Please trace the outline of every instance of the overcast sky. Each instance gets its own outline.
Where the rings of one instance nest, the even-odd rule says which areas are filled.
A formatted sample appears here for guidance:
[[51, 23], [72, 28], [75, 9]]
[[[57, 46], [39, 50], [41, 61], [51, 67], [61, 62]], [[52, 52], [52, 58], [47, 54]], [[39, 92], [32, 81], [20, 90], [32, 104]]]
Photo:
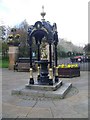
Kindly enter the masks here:
[[44, 5], [44, 10], [46, 13], [45, 20], [50, 22], [52, 25], [55, 21], [57, 24], [57, 26], [59, 38], [64, 38], [68, 41], [70, 41], [76, 45], [81, 46], [82, 46], [88, 43], [88, 1], [86, 0], [0, 0], [0, 24], [3, 24], [8, 25], [11, 27], [12, 27], [17, 24], [18, 24], [22, 21], [26, 19], [29, 24], [32, 25], [38, 20], [41, 20], [41, 18], [40, 14], [42, 10], [42, 5]]

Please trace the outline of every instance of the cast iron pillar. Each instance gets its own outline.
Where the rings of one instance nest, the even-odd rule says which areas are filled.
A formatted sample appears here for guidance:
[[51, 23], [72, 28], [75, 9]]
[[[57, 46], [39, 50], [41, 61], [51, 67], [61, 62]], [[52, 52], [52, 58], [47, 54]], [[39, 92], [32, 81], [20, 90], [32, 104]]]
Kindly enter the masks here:
[[49, 85], [53, 85], [53, 76], [52, 63], [52, 56], [51, 47], [51, 43], [49, 43], [49, 60], [50, 64], [49, 73]]
[[[39, 40], [37, 44], [38, 48], [38, 61], [40, 61], [40, 44]], [[39, 83], [40, 77], [40, 64], [38, 62], [38, 74], [37, 79]]]
[[57, 47], [58, 39], [58, 35], [56, 31], [55, 32], [54, 37], [55, 43], [54, 41], [55, 51], [55, 82], [58, 82], [59, 78], [58, 80], [58, 73], [57, 60]]
[[58, 73], [57, 60], [57, 44], [55, 44], [55, 82], [58, 82]]
[[29, 84], [34, 84], [33, 74], [32, 63], [32, 39], [30, 39], [31, 43], [30, 41], [30, 79]]

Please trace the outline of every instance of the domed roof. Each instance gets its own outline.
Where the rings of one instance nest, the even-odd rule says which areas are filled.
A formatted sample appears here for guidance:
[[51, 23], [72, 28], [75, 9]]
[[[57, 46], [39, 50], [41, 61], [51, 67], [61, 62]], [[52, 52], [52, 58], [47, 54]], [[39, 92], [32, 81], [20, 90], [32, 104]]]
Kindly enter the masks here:
[[46, 13], [44, 11], [44, 6], [42, 6], [42, 14], [41, 12], [42, 20], [40, 21], [36, 21], [34, 25], [29, 28], [28, 33], [29, 37], [32, 37], [30, 39], [33, 37], [35, 37], [36, 40], [42, 40], [45, 36], [46, 38], [48, 43], [57, 43], [58, 41], [57, 26], [55, 22], [52, 26], [49, 21], [45, 21], [44, 17]]
[[50, 22], [46, 21], [42, 21], [42, 25], [50, 32], [51, 31], [53, 31], [53, 26], [51, 26]]

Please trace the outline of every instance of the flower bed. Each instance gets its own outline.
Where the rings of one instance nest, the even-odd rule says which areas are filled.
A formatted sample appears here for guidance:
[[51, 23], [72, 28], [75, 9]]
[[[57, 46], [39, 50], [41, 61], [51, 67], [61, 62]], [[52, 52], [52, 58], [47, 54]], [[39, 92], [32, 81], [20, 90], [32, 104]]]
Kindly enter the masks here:
[[60, 78], [65, 77], [67, 78], [78, 77], [80, 76], [80, 67], [76, 64], [70, 64], [66, 65], [62, 64], [63, 65], [59, 65], [58, 68], [58, 74]]

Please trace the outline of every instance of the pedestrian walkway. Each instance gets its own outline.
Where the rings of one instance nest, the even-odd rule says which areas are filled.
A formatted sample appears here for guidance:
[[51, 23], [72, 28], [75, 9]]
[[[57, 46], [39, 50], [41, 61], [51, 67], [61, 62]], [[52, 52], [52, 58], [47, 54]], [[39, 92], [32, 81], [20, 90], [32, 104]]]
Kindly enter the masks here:
[[[5, 118], [15, 118], [17, 120], [16, 118], [84, 118], [88, 118], [88, 74], [89, 76], [88, 72], [82, 71], [80, 77], [70, 78], [61, 78], [61, 80], [65, 82], [69, 82], [73, 85], [70, 91], [66, 96], [64, 99], [60, 99], [42, 98], [31, 98], [27, 96], [21, 96], [11, 95], [11, 90], [17, 88], [21, 87], [28, 83], [29, 81], [29, 72], [16, 72], [6, 69], [2, 69], [2, 117]], [[36, 74], [37, 73], [34, 73], [34, 77]]]

